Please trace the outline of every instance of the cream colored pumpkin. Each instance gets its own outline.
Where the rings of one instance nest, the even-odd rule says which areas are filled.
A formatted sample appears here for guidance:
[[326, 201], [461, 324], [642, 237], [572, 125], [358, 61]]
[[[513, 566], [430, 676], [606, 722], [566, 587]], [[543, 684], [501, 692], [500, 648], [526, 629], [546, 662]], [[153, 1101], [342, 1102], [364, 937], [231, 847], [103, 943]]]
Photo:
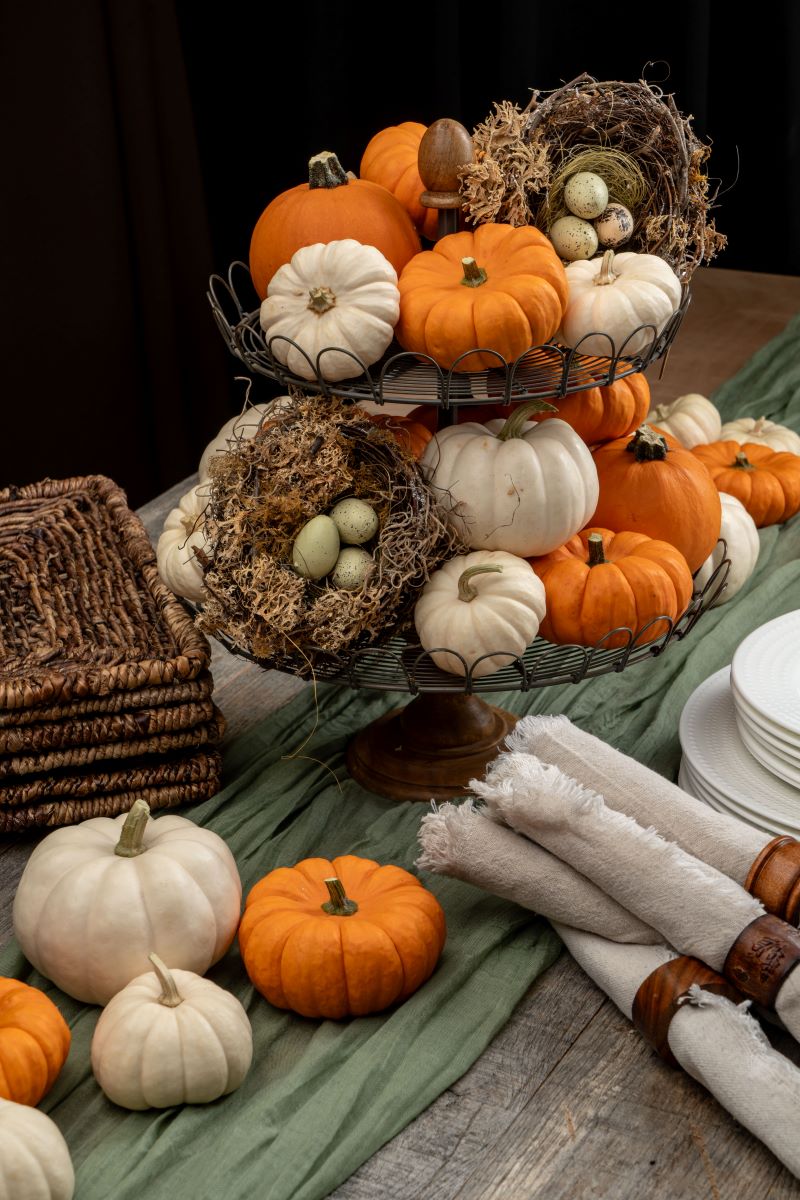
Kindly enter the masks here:
[[727, 553], [718, 544], [695, 575], [695, 590], [702, 591], [725, 556], [731, 561], [727, 580], [727, 585], [712, 606], [717, 606], [730, 600], [738, 593], [754, 571], [760, 551], [760, 541], [758, 531], [754, 521], [741, 502], [735, 496], [721, 492], [720, 497], [722, 512], [720, 536], [726, 541]]
[[600, 356], [635, 355], [649, 348], [654, 338], [653, 329], [649, 328], [633, 333], [641, 325], [653, 326], [657, 336], [681, 304], [681, 283], [665, 260], [653, 255], [607, 250], [602, 257], [570, 263], [565, 267], [569, 286], [569, 297], [559, 340], [570, 347], [577, 347], [581, 353]]
[[748, 442], [767, 446], [777, 452], [787, 452], [800, 455], [800, 435], [787, 427], [761, 417], [757, 419], [743, 417], [723, 425], [717, 440], [734, 440], [741, 444]]
[[91, 1043], [91, 1068], [100, 1087], [112, 1102], [130, 1110], [208, 1103], [239, 1088], [250, 1068], [253, 1052], [252, 1028], [239, 999], [210, 981], [188, 971], [167, 968], [157, 955], [150, 955], [153, 969], [128, 983], [107, 1005], [97, 1023]]
[[103, 1005], [132, 979], [149, 969], [148, 954], [155, 952], [175, 966], [203, 973], [224, 954], [236, 933], [241, 907], [241, 884], [233, 856], [221, 837], [181, 816], [169, 814], [150, 820], [148, 804], [138, 799], [127, 816], [92, 819], [53, 831], [35, 848], [22, 874], [13, 905], [14, 931], [24, 954], [38, 971], [75, 999]]
[[217, 434], [207, 445], [200, 460], [198, 475], [201, 483], [209, 479], [211, 462], [218, 456], [235, 447], [238, 442], [253, 437], [264, 419], [285, 409], [292, 404], [291, 396], [283, 395], [265, 403], [255, 404], [246, 408], [224, 424]]
[[193, 487], [168, 514], [157, 545], [157, 563], [160, 577], [175, 594], [195, 602], [201, 602], [205, 594], [203, 582], [203, 566], [195, 553], [195, 549], [210, 557], [212, 550], [212, 542], [208, 535], [205, 517], [209, 494], [209, 486], [206, 481]]
[[597, 472], [589, 449], [569, 425], [555, 417], [537, 424], [524, 419], [529, 411], [546, 407], [534, 402], [519, 407], [506, 422], [466, 423], [441, 429], [426, 447], [420, 466], [439, 497], [442, 512], [471, 549], [502, 550], [524, 557], [544, 554], [556, 548], [587, 524], [597, 504], [599, 490]]
[[272, 278], [260, 311], [260, 323], [273, 356], [295, 374], [306, 379], [315, 379], [318, 373], [326, 380], [335, 381], [361, 375], [364, 367], [376, 362], [390, 345], [399, 315], [399, 293], [395, 269], [374, 246], [363, 245], [352, 238], [302, 247]]
[[705, 444], [720, 440], [721, 420], [720, 414], [713, 403], [701, 394], [689, 393], [671, 402], [655, 406], [646, 416], [646, 423], [672, 435], [688, 450], [696, 445]]
[[0, 1200], [72, 1200], [75, 1182], [74, 1172], [66, 1141], [53, 1120], [38, 1109], [0, 1098]]
[[[474, 677], [486, 676], [512, 663], [511, 655], [521, 655], [535, 637], [545, 614], [545, 588], [530, 565], [522, 558], [501, 551], [481, 552], [452, 558], [428, 580], [415, 606], [414, 620], [421, 646], [432, 653], [433, 661], [443, 670], [462, 676], [466, 674], [465, 665], [457, 655], [461, 655]], [[490, 656], [476, 664], [485, 654]]]

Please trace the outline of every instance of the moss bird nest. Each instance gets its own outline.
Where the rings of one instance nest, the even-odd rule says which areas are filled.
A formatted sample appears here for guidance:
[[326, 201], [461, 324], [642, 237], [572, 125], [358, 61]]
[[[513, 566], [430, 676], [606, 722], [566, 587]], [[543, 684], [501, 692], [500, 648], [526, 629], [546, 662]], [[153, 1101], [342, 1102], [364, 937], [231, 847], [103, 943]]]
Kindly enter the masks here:
[[[436, 511], [435, 499], [414, 461], [386, 431], [371, 423], [362, 410], [331, 398], [300, 396], [275, 419], [265, 422], [253, 438], [241, 441], [212, 464], [207, 520], [213, 543], [212, 557], [205, 569], [206, 600], [196, 622], [205, 633], [222, 636], [267, 665], [309, 676], [315, 667], [344, 665], [350, 651], [377, 643], [410, 623], [416, 596], [433, 570], [460, 547]], [[381, 523], [371, 550], [376, 564], [362, 587], [354, 592], [338, 588], [324, 579], [316, 582], [300, 577], [292, 567], [292, 542], [310, 518], [329, 512], [338, 501], [352, 495], [371, 503]]]
[[516, 225], [532, 224], [547, 233], [554, 220], [565, 212], [562, 200], [565, 179], [579, 170], [592, 170], [605, 177], [607, 166], [610, 197], [630, 207], [635, 220], [633, 235], [621, 249], [655, 254], [666, 260], [685, 284], [698, 265], [711, 259], [726, 245], [726, 237], [717, 231], [709, 213], [716, 199], [705, 166], [712, 147], [698, 139], [688, 118], [679, 113], [673, 97], [643, 80], [637, 82], [599, 81], [585, 74], [549, 94], [535, 91], [525, 110], [508, 101], [496, 104], [494, 111], [474, 132], [475, 159], [460, 172], [465, 211], [472, 222], [500, 221]]

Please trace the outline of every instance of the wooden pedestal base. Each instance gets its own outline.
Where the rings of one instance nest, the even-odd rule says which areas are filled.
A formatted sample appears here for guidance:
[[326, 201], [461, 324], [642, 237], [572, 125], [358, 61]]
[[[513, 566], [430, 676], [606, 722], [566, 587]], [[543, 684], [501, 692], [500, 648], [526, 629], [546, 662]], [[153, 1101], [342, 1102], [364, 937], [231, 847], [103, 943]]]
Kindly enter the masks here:
[[363, 729], [349, 744], [347, 756], [348, 769], [353, 778], [365, 788], [390, 799], [427, 801], [431, 799], [442, 800], [460, 795], [471, 779], [481, 777], [487, 764], [501, 750], [503, 740], [516, 724], [517, 717], [503, 710], [490, 706], [477, 696], [460, 693], [422, 693], [402, 708], [392, 711]]

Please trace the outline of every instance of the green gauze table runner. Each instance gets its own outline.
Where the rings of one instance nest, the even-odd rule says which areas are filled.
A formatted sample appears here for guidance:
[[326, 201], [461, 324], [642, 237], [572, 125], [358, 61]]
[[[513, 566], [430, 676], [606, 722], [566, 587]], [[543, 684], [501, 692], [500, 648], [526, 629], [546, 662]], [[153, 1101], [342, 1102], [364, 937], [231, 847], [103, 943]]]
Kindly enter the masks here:
[[[454, 880], [423, 875], [445, 908], [449, 933], [444, 955], [432, 979], [406, 1003], [388, 1014], [345, 1022], [309, 1021], [271, 1008], [249, 985], [235, 947], [209, 975], [242, 999], [254, 1026], [254, 1067], [238, 1092], [211, 1105], [137, 1114], [118, 1109], [103, 1098], [89, 1071], [89, 1045], [99, 1010], [69, 1000], [29, 968], [13, 943], [0, 957], [0, 974], [18, 976], [47, 990], [73, 1027], [73, 1045], [66, 1068], [41, 1107], [55, 1118], [70, 1146], [77, 1171], [76, 1200], [202, 1200], [223, 1195], [227, 1200], [316, 1200], [323, 1197], [462, 1074], [485, 1048], [531, 983], [555, 958], [559, 944], [545, 923], [525, 911]], [[412, 869], [422, 805], [391, 803], [364, 791], [346, 775], [343, 752], [352, 733], [406, 698], [330, 686], [321, 689], [317, 729], [300, 758], [286, 758], [314, 727], [316, 718], [311, 696], [306, 693], [229, 747], [225, 759], [225, 789], [186, 815], [224, 836], [236, 857], [246, 892], [268, 869], [312, 855], [362, 854]], [[703, 617], [694, 632], [660, 658], [584, 684], [492, 697], [515, 713], [564, 712], [583, 727], [672, 778], [679, 764], [678, 721], [683, 704], [699, 682], [728, 662], [741, 639], [765, 621], [800, 605], [800, 518], [783, 525], [762, 531], [759, 567], [737, 599]], [[765, 414], [800, 431], [800, 315], [714, 395], [724, 417]]]

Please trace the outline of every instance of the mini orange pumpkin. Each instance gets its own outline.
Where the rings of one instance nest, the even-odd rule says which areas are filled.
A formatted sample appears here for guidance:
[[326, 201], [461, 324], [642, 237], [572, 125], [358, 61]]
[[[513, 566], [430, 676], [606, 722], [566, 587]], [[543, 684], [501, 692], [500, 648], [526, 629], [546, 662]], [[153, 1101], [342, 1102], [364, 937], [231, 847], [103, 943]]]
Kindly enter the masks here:
[[[692, 575], [682, 554], [669, 543], [631, 532], [615, 533], [606, 529], [586, 528], [550, 554], [528, 561], [545, 586], [547, 611], [539, 630], [539, 635], [552, 642], [593, 646], [619, 626], [642, 634], [637, 638], [638, 645], [654, 640], [667, 632], [668, 624], [655, 619], [662, 616], [674, 621], [686, 610], [693, 593]], [[607, 648], [626, 644], [629, 636], [621, 633], [603, 642]]]
[[405, 349], [430, 356], [443, 367], [462, 371], [483, 370], [500, 364], [492, 354], [469, 354], [456, 364], [460, 356], [475, 348], [490, 349], [512, 362], [531, 347], [545, 342], [558, 330], [567, 300], [567, 280], [565, 271], [549, 240], [537, 229], [489, 222], [472, 230], [442, 237], [433, 249], [416, 255], [403, 270], [399, 283], [401, 298], [397, 339]]
[[784, 522], [800, 510], [800, 456], [789, 452], [777, 452], [762, 444], [750, 443], [741, 444], [731, 440], [695, 446], [691, 452], [707, 467], [718, 489], [739, 499], [758, 527]]
[[555, 416], [567, 422], [588, 445], [631, 435], [643, 422], [649, 410], [650, 400], [650, 390], [645, 374], [638, 372], [619, 379], [604, 387], [594, 387], [553, 400], [558, 413], [535, 415], [533, 420], [547, 420]]
[[377, 1012], [408, 998], [433, 972], [446, 939], [445, 916], [436, 898], [412, 875], [399, 867], [349, 855], [331, 860], [310, 857], [291, 868], [274, 869], [254, 886], [248, 897], [238, 935], [243, 959], [250, 980], [271, 1004], [310, 1017], [341, 1018]]
[[419, 232], [428, 239], [435, 240], [437, 235], [438, 211], [421, 205], [420, 197], [425, 188], [418, 171], [418, 155], [420, 143], [427, 130], [426, 126], [418, 122], [407, 121], [395, 126], [391, 126], [382, 130], [371, 139], [362, 158], [359, 171], [360, 177], [385, 187], [397, 198], [409, 214]]
[[270, 203], [260, 216], [253, 233], [250, 246], [250, 269], [254, 285], [260, 298], [265, 298], [270, 281], [278, 268], [289, 262], [296, 251], [303, 246], [351, 238], [364, 244], [375, 246], [389, 261], [399, 275], [405, 265], [420, 249], [421, 244], [410, 217], [401, 204], [387, 189], [364, 179], [351, 179], [344, 171], [335, 154], [325, 151], [309, 160], [309, 181], [283, 192]]
[[692, 452], [684, 449], [672, 438], [643, 425], [630, 437], [619, 438], [598, 448], [593, 454], [600, 485], [599, 501], [590, 524], [618, 531], [635, 531], [669, 543], [682, 552], [692, 572], [699, 568], [714, 548], [719, 537], [722, 516], [719, 494], [708, 470]]
[[67, 1057], [71, 1041], [70, 1030], [58, 1009], [44, 992], [11, 978], [0, 977], [0, 1098], [35, 1107], [53, 1085]]
[[391, 433], [397, 443], [418, 461], [423, 455], [428, 444], [432, 440], [433, 432], [424, 424], [414, 419], [397, 415], [376, 413], [369, 415], [369, 420]]

